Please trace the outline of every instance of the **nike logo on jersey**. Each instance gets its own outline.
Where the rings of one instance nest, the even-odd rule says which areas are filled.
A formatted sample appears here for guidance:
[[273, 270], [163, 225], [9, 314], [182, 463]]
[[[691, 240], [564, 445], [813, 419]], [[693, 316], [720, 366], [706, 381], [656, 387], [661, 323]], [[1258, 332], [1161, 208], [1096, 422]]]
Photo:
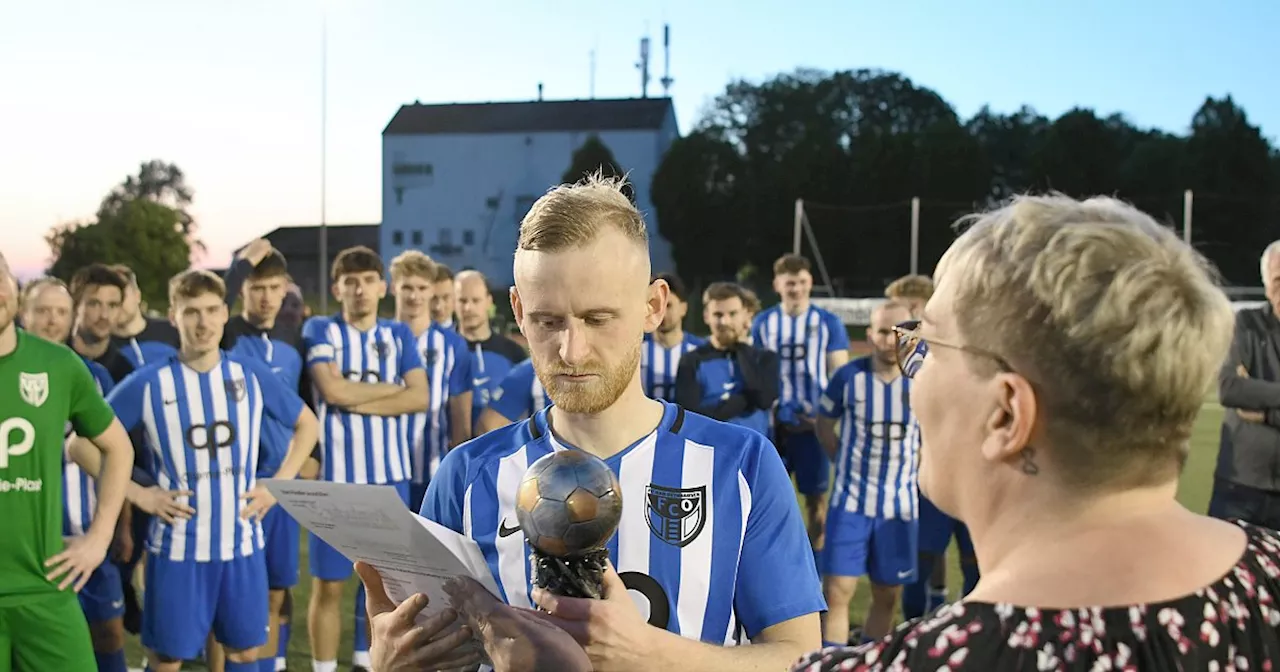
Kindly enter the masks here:
[[498, 531], [498, 535], [501, 539], [520, 531], [521, 529], [519, 525], [512, 527], [509, 526], [506, 518], [504, 518]]
[[906, 579], [911, 577], [914, 572], [910, 570], [905, 571], [901, 571], [897, 572], [897, 579]]

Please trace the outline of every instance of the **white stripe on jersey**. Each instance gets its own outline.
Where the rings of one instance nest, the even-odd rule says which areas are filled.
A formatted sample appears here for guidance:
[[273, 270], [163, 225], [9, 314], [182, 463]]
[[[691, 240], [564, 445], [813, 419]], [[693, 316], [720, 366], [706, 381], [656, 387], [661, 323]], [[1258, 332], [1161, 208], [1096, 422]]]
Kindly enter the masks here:
[[812, 305], [802, 315], [792, 316], [784, 312], [779, 305], [762, 312], [758, 325], [757, 346], [779, 353], [781, 381], [780, 403], [801, 402], [811, 409], [816, 407], [819, 397], [828, 384], [830, 375], [827, 365], [827, 352], [832, 336], [820, 310]]
[[[641, 380], [646, 396], [655, 399], [660, 399], [675, 402], [675, 384], [680, 360], [683, 354], [695, 350], [698, 345], [687, 333], [680, 342], [668, 348], [661, 345], [652, 334], [646, 334], [641, 351]], [[535, 394], [535, 400], [539, 397]]]
[[428, 411], [405, 416], [402, 444], [405, 448], [405, 460], [411, 467], [413, 483], [425, 483], [449, 448], [449, 427], [448, 404], [450, 399], [449, 385], [455, 364], [455, 354], [444, 334], [440, 329], [433, 325], [416, 338], [415, 345], [425, 366], [429, 389], [429, 402]]
[[[319, 404], [320, 442], [324, 450], [324, 466], [327, 481], [362, 484], [382, 484], [403, 482], [409, 480], [408, 447], [403, 445], [402, 417], [389, 417], [355, 414], [331, 406], [321, 400]], [[336, 364], [344, 376], [358, 375], [357, 382], [372, 382], [364, 378], [377, 374], [377, 383], [402, 384], [399, 343], [391, 323], [379, 322], [366, 333], [345, 322], [333, 321], [326, 326], [327, 341], [333, 345]]]
[[[142, 388], [142, 414], [146, 444], [155, 462], [158, 485], [163, 488], [192, 490], [195, 513], [190, 519], [178, 519], [172, 525], [154, 517], [149, 536], [149, 550], [175, 561], [211, 562], [250, 556], [263, 548], [261, 523], [242, 519], [243, 496], [256, 485], [254, 471], [258, 457], [263, 409], [262, 390], [255, 377], [239, 363], [224, 359], [217, 368], [204, 375], [180, 364], [156, 368], [155, 379]], [[212, 449], [191, 447], [185, 428], [203, 428], [208, 441], [219, 440], [219, 422], [233, 426], [235, 434], [233, 443]], [[229, 406], [228, 379], [244, 384], [241, 401]], [[202, 377], [209, 388], [207, 397], [202, 387]], [[158, 416], [155, 411], [157, 404], [162, 408]]]
[[908, 429], [913, 420], [907, 400], [911, 383], [905, 377], [897, 376], [890, 382], [881, 381], [871, 370], [859, 370], [850, 375], [843, 396], [846, 401], [841, 420], [840, 450], [836, 460], [836, 477], [830, 506], [876, 518], [912, 520], [917, 516], [916, 481], [918, 468], [914, 443], [907, 440]]

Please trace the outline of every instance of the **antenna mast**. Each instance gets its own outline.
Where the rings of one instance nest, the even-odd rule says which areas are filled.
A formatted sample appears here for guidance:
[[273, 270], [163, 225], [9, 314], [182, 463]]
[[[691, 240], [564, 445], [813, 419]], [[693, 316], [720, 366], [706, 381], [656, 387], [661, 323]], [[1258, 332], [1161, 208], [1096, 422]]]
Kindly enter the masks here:
[[596, 64], [596, 49], [594, 48], [590, 51], [589, 60], [589, 99], [595, 99]]
[[670, 97], [670, 88], [674, 81], [670, 75], [670, 31], [669, 24], [664, 24], [663, 35], [664, 59], [664, 75], [660, 81], [663, 88], [663, 97]]
[[649, 84], [650, 77], [649, 72], [649, 47], [650, 41], [647, 36], [641, 39], [640, 44], [640, 62], [636, 65], [641, 72], [641, 83], [642, 87], [641, 98], [647, 98], [647, 88]]

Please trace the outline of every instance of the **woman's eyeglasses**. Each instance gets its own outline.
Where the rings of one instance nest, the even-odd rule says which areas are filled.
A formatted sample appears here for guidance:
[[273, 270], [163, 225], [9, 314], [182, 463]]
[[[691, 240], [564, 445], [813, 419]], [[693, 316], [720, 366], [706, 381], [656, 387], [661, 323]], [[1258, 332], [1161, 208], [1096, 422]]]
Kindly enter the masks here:
[[931, 346], [949, 347], [993, 359], [1005, 372], [1012, 372], [1012, 368], [1003, 357], [989, 351], [969, 345], [947, 343], [934, 339], [925, 340], [920, 334], [920, 320], [910, 320], [894, 326], [896, 360], [903, 376], [913, 378], [918, 371], [928, 353]]

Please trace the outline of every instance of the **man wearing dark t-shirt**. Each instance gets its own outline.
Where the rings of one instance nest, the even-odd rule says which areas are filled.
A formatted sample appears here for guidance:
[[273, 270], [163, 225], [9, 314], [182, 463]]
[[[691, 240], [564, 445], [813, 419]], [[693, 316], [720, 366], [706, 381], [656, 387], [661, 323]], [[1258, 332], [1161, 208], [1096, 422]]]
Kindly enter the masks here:
[[480, 416], [513, 366], [527, 358], [525, 350], [507, 337], [492, 330], [490, 320], [493, 299], [483, 274], [473, 269], [459, 272], [455, 279], [456, 313], [456, 329], [467, 341], [473, 356], [473, 386], [472, 417], [473, 427], [478, 428]]
[[72, 278], [69, 287], [74, 303], [75, 316], [73, 329], [68, 345], [82, 357], [96, 362], [105, 368], [117, 384], [135, 370], [136, 366], [124, 356], [113, 341], [112, 336], [124, 298], [127, 282], [119, 273], [102, 264], [92, 264], [77, 271]]
[[135, 368], [140, 368], [146, 364], [166, 359], [177, 354], [179, 343], [178, 330], [166, 319], [150, 317], [145, 314], [145, 308], [135, 274], [128, 266], [117, 264], [108, 267], [123, 278], [126, 284], [123, 300], [113, 330], [113, 343]]

